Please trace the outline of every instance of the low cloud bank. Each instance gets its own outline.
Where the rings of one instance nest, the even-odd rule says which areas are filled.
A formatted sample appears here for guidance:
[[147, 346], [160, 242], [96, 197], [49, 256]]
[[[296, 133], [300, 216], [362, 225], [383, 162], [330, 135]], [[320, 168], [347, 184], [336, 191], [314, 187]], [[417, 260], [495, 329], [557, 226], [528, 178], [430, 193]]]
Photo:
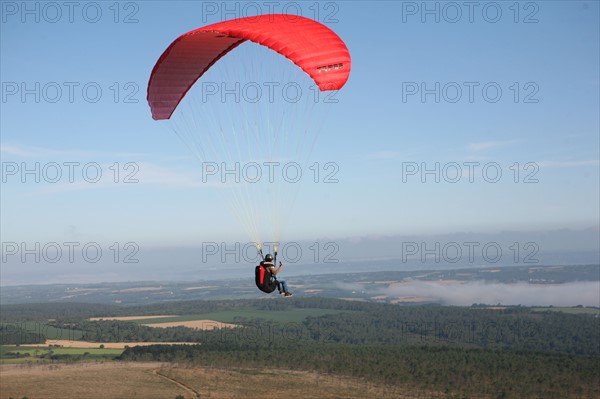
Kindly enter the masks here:
[[537, 285], [525, 283], [517, 283], [511, 284], [476, 282], [458, 283], [448, 283], [421, 281], [414, 281], [406, 284], [393, 285], [383, 290], [381, 294], [391, 297], [405, 297], [410, 296], [430, 298], [435, 301], [448, 305], [468, 306], [475, 303], [530, 306], [575, 306], [579, 305], [590, 306], [600, 306], [600, 281], [586, 282], [575, 282], [560, 284]]

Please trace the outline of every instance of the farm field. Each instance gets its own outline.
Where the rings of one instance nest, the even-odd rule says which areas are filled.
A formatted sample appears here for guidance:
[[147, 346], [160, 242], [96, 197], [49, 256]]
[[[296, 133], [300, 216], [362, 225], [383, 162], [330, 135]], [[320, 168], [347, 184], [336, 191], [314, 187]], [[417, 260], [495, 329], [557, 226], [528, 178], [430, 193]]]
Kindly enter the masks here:
[[[236, 309], [217, 311], [208, 313], [187, 315], [167, 316], [158, 317], [154, 316], [145, 317], [132, 315], [133, 316], [127, 316], [127, 320], [140, 324], [153, 324], [166, 323], [185, 322], [202, 320], [211, 321], [215, 321], [223, 323], [235, 323], [236, 318], [242, 317], [248, 319], [263, 319], [278, 322], [301, 322], [308, 317], [319, 317], [327, 315], [342, 313], [348, 311], [342, 311], [329, 309], [307, 308], [297, 308], [283, 311], [271, 310], [260, 310], [249, 308], [245, 309]], [[105, 320], [112, 319], [108, 316]]]
[[181, 327], [186, 327], [195, 329], [200, 330], [210, 330], [228, 328], [235, 328], [239, 327], [238, 325], [229, 323], [224, 323], [212, 320], [192, 320], [190, 321], [178, 321], [168, 322], [154, 323], [142, 324], [145, 326], [158, 328]]
[[51, 351], [56, 354], [81, 355], [87, 352], [91, 355], [112, 355], [117, 356], [122, 353], [122, 348], [107, 348], [109, 347], [100, 348], [98, 343], [93, 343], [95, 346], [85, 346], [85, 344], [93, 344], [82, 341], [69, 341], [75, 343], [81, 343], [81, 346], [76, 346], [54, 347], [50, 348], [46, 345], [42, 346], [38, 345], [16, 346], [0, 346], [0, 350], [2, 353], [11, 352], [29, 353], [33, 357], [36, 352], [41, 353]]
[[57, 328], [45, 322], [29, 321], [22, 321], [24, 322], [10, 323], [0, 323], [0, 327], [7, 327], [9, 332], [16, 327], [18, 327], [30, 333], [40, 335], [42, 334], [46, 336], [54, 339], [77, 340], [83, 339], [83, 331], [76, 328]]
[[88, 319], [91, 321], [111, 320], [128, 321], [132, 321], [144, 319], [158, 319], [162, 318], [177, 317], [174, 315], [157, 315], [153, 316], [131, 316], [109, 317], [93, 317]]
[[594, 307], [541, 307], [537, 308], [532, 308], [532, 312], [561, 312], [571, 314], [584, 314], [595, 315], [600, 316], [600, 308]]
[[[146, 399], [173, 399], [181, 394], [185, 399], [204, 397], [213, 398], [251, 398], [256, 397], [267, 398], [360, 398], [375, 397], [384, 399], [389, 398], [410, 398], [425, 397], [415, 392], [403, 392], [398, 388], [390, 388], [383, 385], [369, 384], [357, 379], [333, 376], [310, 372], [278, 370], [244, 369], [231, 370], [195, 367], [191, 368], [168, 364], [154, 363], [133, 363], [106, 362], [102, 363], [90, 363], [25, 366], [21, 365], [0, 365], [0, 376], [2, 380], [0, 399], [19, 398], [26, 396], [30, 398], [62, 399], [68, 396], [83, 399], [141, 398]], [[438, 395], [428, 393], [426, 397], [434, 398]]]
[[111, 342], [105, 343], [81, 341], [55, 340], [48, 340], [45, 344], [15, 345], [6, 345], [0, 346], [0, 364], [17, 364], [30, 362], [35, 363], [46, 363], [54, 361], [51, 356], [72, 356], [79, 357], [77, 361], [87, 361], [110, 360], [122, 354], [123, 350], [127, 347], [145, 346], [158, 344], [173, 345], [195, 345], [198, 343], [174, 342]]
[[[92, 343], [94, 345], [84, 346], [85, 342], [81, 342], [83, 345], [72, 347], [50, 347], [47, 345], [40, 345], [12, 346], [10, 345], [0, 346], [0, 364], [48, 363], [54, 362], [59, 359], [68, 357], [82, 361], [101, 361], [112, 360], [115, 356], [119, 356], [123, 352], [124, 348], [114, 347], [108, 347], [100, 348], [98, 343]], [[81, 341], [71, 341], [79, 343]]]
[[96, 317], [88, 319], [91, 321], [126, 321], [146, 326], [158, 328], [179, 327], [187, 327], [200, 330], [209, 330], [227, 328], [235, 328], [240, 325], [234, 323], [238, 318], [253, 319], [262, 319], [282, 323], [299, 323], [303, 321], [308, 317], [317, 317], [334, 314], [343, 312], [329, 309], [296, 309], [283, 311], [248, 309], [239, 309], [225, 310], [199, 314], [142, 316], [138, 315], [107, 317]]

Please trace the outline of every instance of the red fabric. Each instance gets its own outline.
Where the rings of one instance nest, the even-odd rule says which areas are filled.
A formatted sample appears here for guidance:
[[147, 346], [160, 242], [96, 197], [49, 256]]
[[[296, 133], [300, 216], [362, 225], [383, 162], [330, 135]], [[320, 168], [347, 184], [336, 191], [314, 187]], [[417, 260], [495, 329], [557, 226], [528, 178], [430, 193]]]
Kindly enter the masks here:
[[261, 285], [264, 284], [265, 270], [265, 268], [261, 266], [260, 269], [260, 278], [259, 280]]
[[168, 119], [192, 85], [218, 60], [240, 44], [247, 40], [266, 46], [288, 58], [308, 74], [315, 82], [321, 90], [339, 90], [346, 82], [350, 73], [351, 61], [349, 52], [345, 44], [332, 30], [313, 20], [299, 16], [282, 14], [269, 14], [226, 21], [214, 24], [185, 33], [174, 41], [165, 51], [154, 66], [148, 85], [148, 100], [154, 119]]

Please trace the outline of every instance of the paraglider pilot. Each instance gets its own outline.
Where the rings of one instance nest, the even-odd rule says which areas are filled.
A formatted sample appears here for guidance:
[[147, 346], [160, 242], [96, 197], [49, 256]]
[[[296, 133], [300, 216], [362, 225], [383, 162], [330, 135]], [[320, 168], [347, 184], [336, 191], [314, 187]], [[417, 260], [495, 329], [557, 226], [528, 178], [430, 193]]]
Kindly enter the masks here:
[[283, 266], [282, 262], [279, 262], [279, 266], [275, 269], [274, 259], [271, 254], [267, 254], [256, 268], [256, 285], [262, 292], [270, 293], [277, 289], [281, 295], [288, 297], [294, 295], [288, 291], [285, 281], [276, 279], [276, 276], [281, 270]]

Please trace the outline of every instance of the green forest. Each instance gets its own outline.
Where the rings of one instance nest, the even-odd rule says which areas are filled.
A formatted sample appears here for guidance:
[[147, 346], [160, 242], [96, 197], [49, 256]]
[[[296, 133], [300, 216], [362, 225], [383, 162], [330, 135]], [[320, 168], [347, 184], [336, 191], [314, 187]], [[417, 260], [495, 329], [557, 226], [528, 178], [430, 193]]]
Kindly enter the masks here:
[[[3, 345], [43, 342], [47, 339], [76, 339], [99, 342], [196, 342], [202, 345], [155, 345], [126, 348], [115, 360], [120, 361], [153, 361], [187, 363], [203, 366], [247, 368], [269, 368], [307, 370], [357, 377], [371, 382], [446, 392], [449, 397], [470, 397], [480, 395], [521, 398], [526, 397], [562, 398], [572, 394], [578, 397], [595, 397], [600, 394], [600, 319], [595, 312], [566, 312], [547, 309], [521, 307], [489, 308], [480, 304], [469, 307], [427, 306], [403, 306], [319, 298], [293, 298], [289, 300], [246, 300], [177, 302], [127, 307], [79, 304], [27, 305], [8, 305], [1, 308], [2, 334], [0, 338]], [[201, 318], [236, 323], [238, 328], [203, 331], [185, 327], [153, 328], [135, 322], [110, 320], [90, 321], [91, 317], [127, 316], [177, 315], [188, 319]]]

